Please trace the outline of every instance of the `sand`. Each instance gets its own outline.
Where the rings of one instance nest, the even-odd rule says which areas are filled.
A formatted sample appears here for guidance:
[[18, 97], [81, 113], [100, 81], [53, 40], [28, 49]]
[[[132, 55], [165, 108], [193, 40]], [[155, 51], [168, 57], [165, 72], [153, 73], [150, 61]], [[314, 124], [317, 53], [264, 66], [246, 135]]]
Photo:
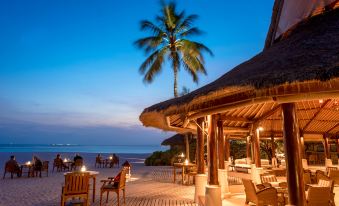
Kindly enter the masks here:
[[[120, 158], [120, 164], [127, 160], [132, 163], [132, 180], [127, 183], [126, 200], [128, 205], [138, 205], [144, 202], [154, 202], [154, 205], [162, 205], [173, 202], [182, 204], [193, 205], [194, 187], [171, 183], [171, 176], [168, 171], [163, 177], [162, 173], [153, 172], [162, 170], [171, 171], [171, 167], [146, 167], [143, 162], [147, 154], [117, 154]], [[52, 168], [52, 163], [55, 153], [34, 153], [44, 160], [50, 160], [50, 170], [48, 178], [43, 172], [43, 178], [29, 178], [25, 175], [20, 178], [11, 179], [9, 174], [5, 179], [0, 179], [0, 206], [45, 206], [60, 205], [61, 188], [64, 181], [64, 177], [63, 172], [51, 172]], [[90, 205], [99, 205], [99, 192], [101, 184], [99, 180], [116, 175], [119, 171], [119, 167], [109, 168], [94, 168], [94, 162], [96, 154], [81, 154], [84, 158], [85, 164], [88, 169], [97, 171], [101, 174], [97, 175], [96, 187], [97, 188], [95, 202]], [[15, 153], [17, 161], [21, 163], [31, 160], [32, 153]], [[0, 164], [4, 165], [5, 161], [9, 158], [10, 154], [6, 153], [0, 153]], [[109, 203], [104, 205], [113, 205], [113, 202], [116, 202], [116, 195], [111, 193]], [[75, 154], [68, 154], [66, 153], [61, 156], [70, 158]], [[3, 174], [3, 168], [0, 173]], [[90, 190], [90, 196], [93, 193]], [[104, 156], [109, 156], [104, 154]]]

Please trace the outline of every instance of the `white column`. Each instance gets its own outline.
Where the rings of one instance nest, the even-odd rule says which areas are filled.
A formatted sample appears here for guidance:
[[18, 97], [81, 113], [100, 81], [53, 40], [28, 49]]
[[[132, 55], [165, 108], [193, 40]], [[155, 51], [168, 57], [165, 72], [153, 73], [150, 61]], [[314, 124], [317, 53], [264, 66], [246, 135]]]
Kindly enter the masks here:
[[207, 185], [207, 175], [205, 174], [197, 174], [195, 177], [195, 199], [194, 197], [195, 203], [199, 203], [199, 197], [204, 196], [205, 196], [205, 189]]
[[207, 185], [206, 187], [205, 204], [207, 206], [222, 206], [222, 199], [220, 198], [221, 196], [221, 190], [219, 186], [217, 185]]

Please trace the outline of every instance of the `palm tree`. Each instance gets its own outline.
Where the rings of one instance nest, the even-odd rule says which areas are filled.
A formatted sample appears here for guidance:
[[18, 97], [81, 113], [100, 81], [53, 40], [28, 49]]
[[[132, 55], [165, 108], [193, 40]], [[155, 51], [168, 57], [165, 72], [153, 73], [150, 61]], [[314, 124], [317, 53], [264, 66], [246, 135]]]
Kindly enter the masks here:
[[193, 23], [199, 17], [196, 15], [190, 15], [186, 16], [185, 11], [177, 12], [175, 2], [171, 2], [167, 4], [163, 3], [160, 15], [155, 17], [155, 23], [147, 20], [140, 21], [141, 30], [151, 32], [150, 36], [138, 40], [134, 43], [138, 48], [142, 49], [149, 55], [145, 61], [140, 65], [139, 72], [144, 75], [144, 82], [151, 83], [154, 79], [154, 78], [162, 69], [166, 60], [170, 62], [174, 75], [174, 96], [178, 98], [177, 83], [177, 77], [181, 65], [192, 77], [194, 82], [198, 83], [198, 73], [207, 74], [204, 65], [205, 61], [204, 60], [203, 51], [213, 55], [210, 49], [201, 43], [189, 40], [190, 37], [202, 34], [202, 31], [196, 27], [193, 27]]

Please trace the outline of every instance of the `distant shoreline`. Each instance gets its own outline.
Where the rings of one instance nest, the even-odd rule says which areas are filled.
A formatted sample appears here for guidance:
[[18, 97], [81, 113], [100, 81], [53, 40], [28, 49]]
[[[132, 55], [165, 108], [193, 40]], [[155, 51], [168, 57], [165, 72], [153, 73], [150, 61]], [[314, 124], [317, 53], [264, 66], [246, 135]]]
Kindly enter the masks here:
[[64, 153], [109, 153], [130, 154], [149, 154], [155, 151], [163, 151], [168, 149], [168, 147], [157, 145], [86, 145], [64, 144], [0, 144], [0, 153], [9, 152], [14, 152], [18, 153], [25, 152], [41, 152]]

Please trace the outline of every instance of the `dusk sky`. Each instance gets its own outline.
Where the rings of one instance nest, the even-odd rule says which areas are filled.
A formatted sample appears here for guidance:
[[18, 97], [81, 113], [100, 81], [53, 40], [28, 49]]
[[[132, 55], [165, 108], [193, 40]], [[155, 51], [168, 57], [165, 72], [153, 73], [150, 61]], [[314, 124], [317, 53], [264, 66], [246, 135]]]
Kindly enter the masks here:
[[[173, 72], [168, 66], [163, 71], [152, 84], [144, 84], [138, 69], [145, 58], [145, 54], [133, 45], [134, 41], [147, 35], [139, 30], [139, 21], [145, 19], [153, 20], [160, 8], [159, 0], [57, 0], [53, 1], [39, 0], [3, 0], [0, 5], [0, 143], [59, 143], [135, 145], [158, 144], [173, 133], [166, 133], [156, 129], [144, 128], [139, 121], [139, 116], [143, 109], [156, 103], [173, 97]], [[179, 10], [185, 9], [188, 14], [197, 14], [201, 16], [195, 24], [206, 33], [195, 40], [205, 43], [213, 52], [215, 57], [206, 56], [207, 76], [200, 76], [199, 84], [193, 83], [191, 77], [183, 70], [179, 75], [179, 91], [185, 86], [193, 90], [214, 80], [235, 66], [252, 57], [262, 50], [268, 27], [270, 22], [273, 0], [254, 1], [198, 0], [179, 0], [178, 5]]]

